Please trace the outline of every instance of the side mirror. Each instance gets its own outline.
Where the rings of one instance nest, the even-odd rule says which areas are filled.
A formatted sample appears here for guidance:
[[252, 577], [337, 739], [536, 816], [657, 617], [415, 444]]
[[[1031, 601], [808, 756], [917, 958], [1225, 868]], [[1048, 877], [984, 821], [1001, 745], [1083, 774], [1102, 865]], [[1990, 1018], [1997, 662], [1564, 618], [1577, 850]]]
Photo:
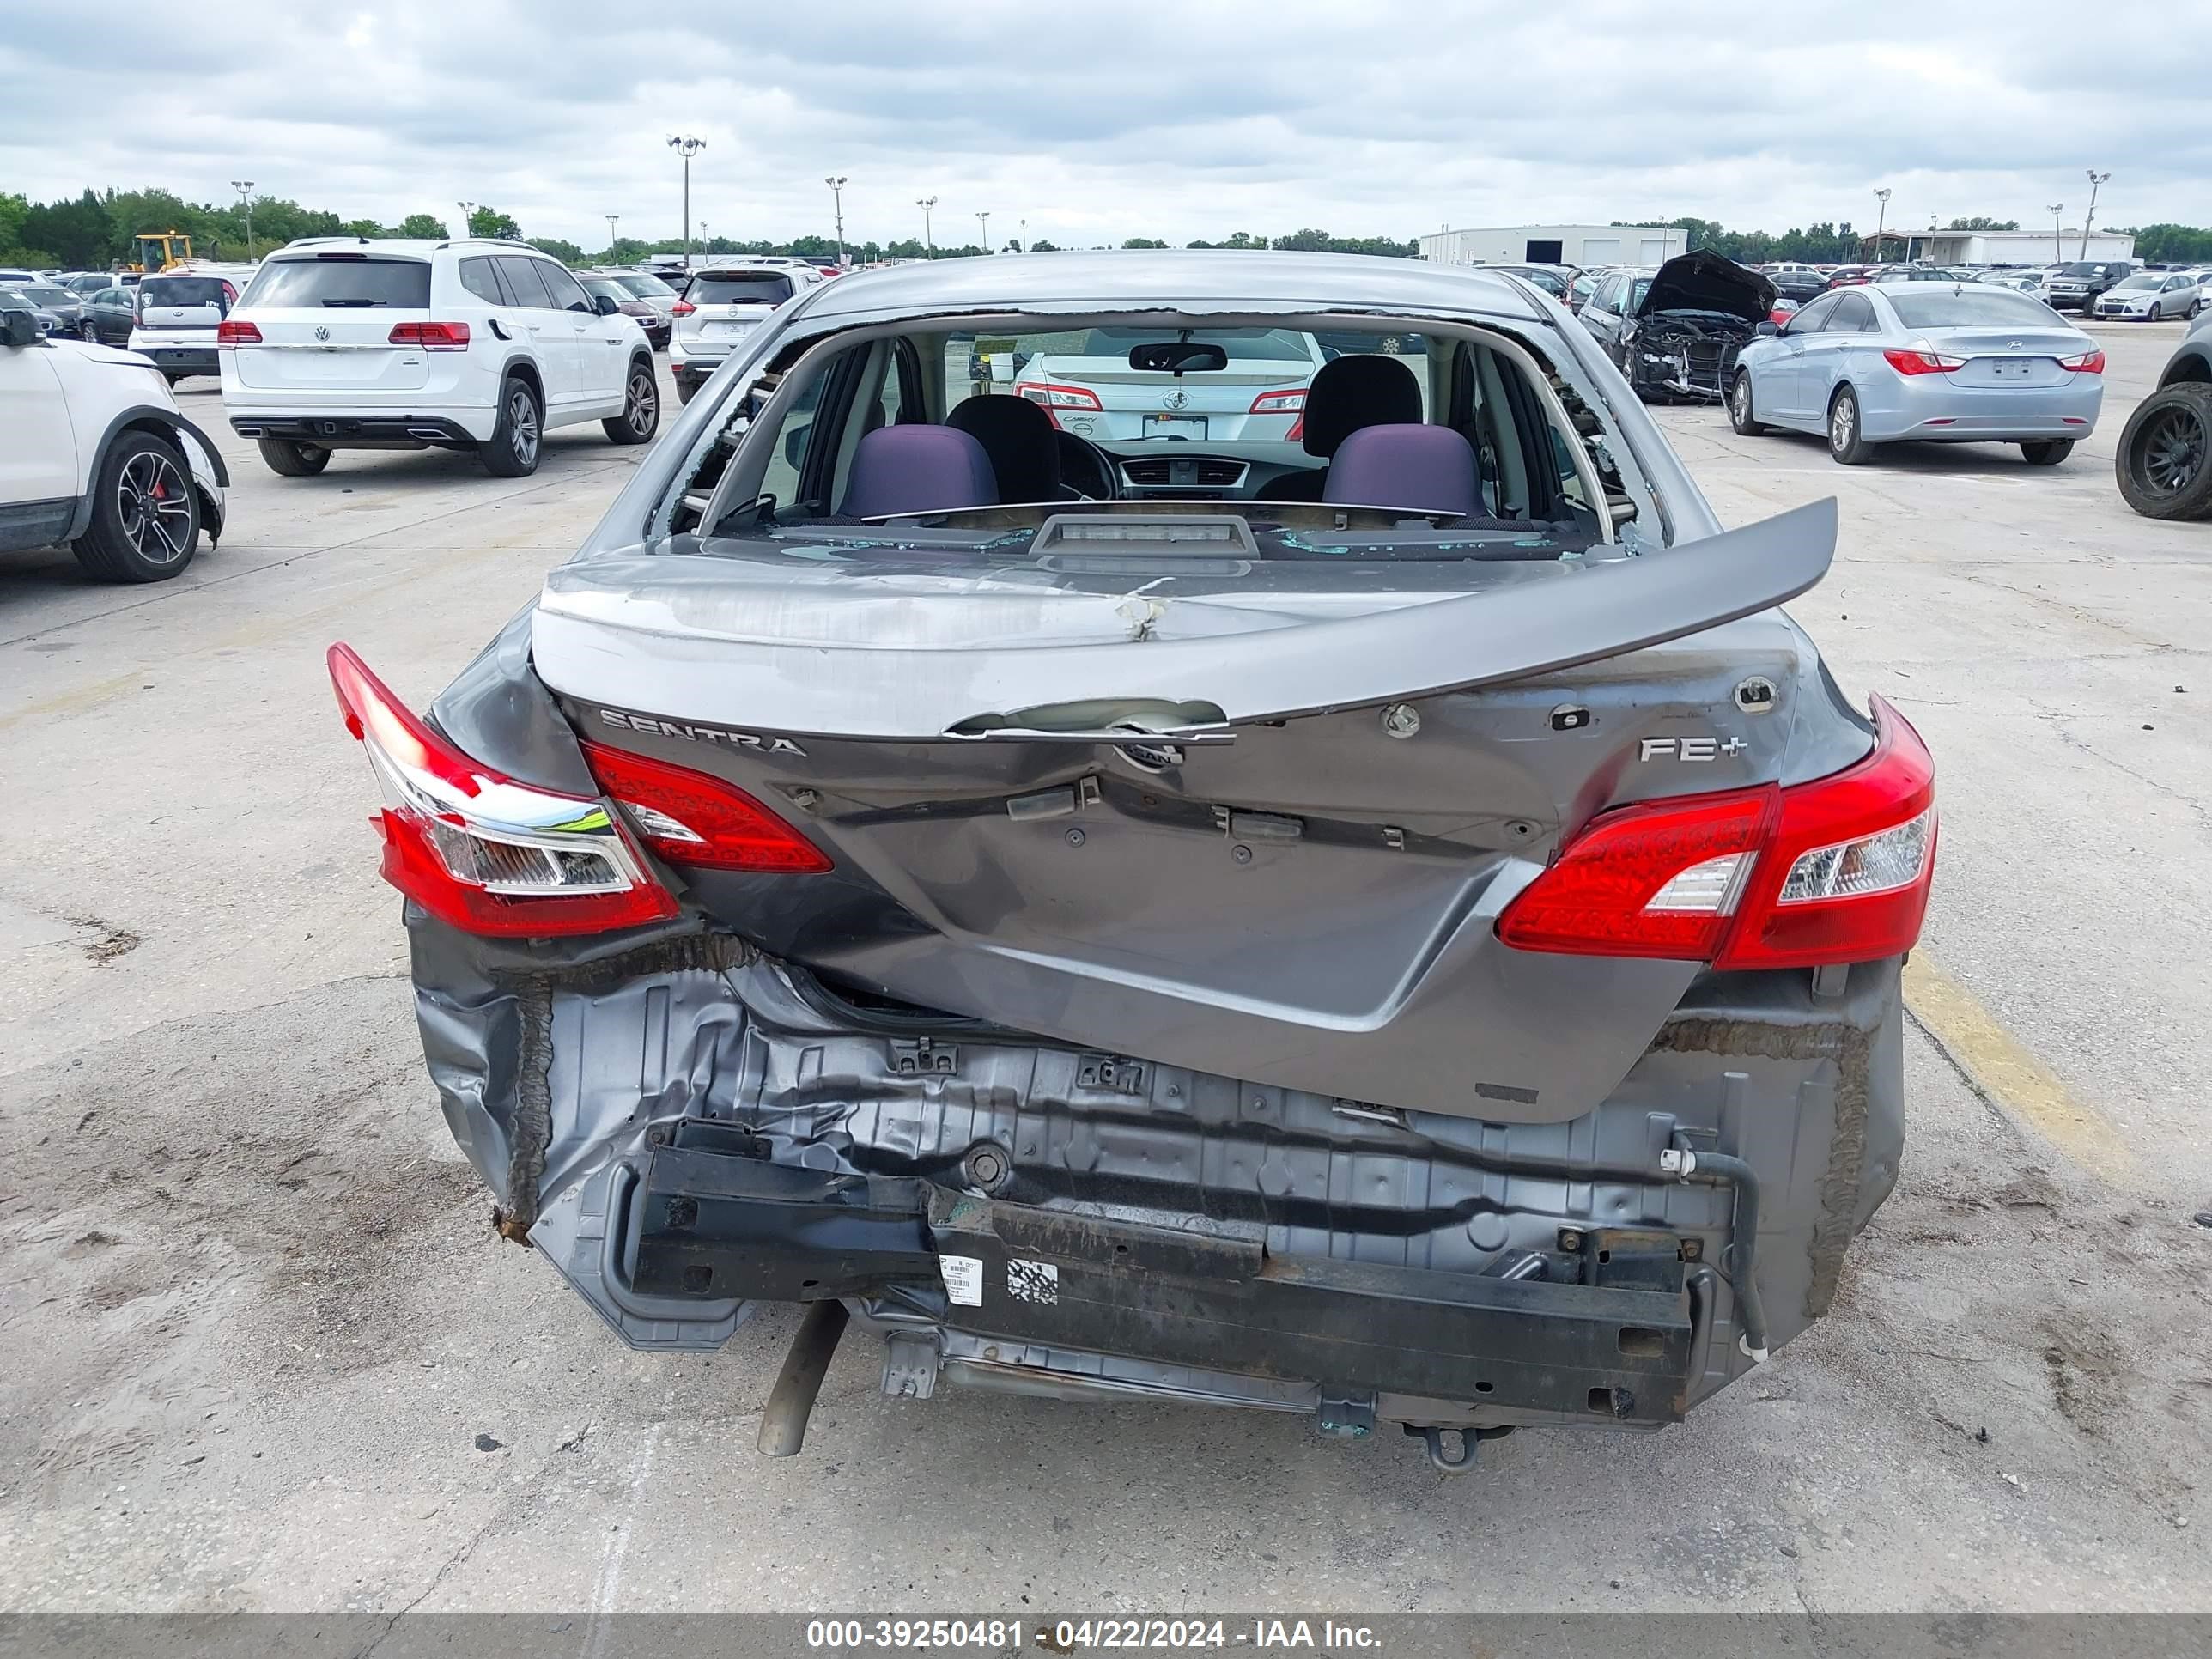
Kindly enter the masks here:
[[619, 302], [611, 296], [604, 295], [593, 295], [594, 307], [597, 314], [604, 316], [616, 314], [619, 310]]
[[36, 316], [29, 311], [9, 309], [0, 313], [0, 344], [11, 348], [31, 346], [39, 343], [41, 337]]
[[1762, 337], [1771, 337], [1779, 335], [1783, 331], [1770, 319], [1757, 323], [1754, 333]]

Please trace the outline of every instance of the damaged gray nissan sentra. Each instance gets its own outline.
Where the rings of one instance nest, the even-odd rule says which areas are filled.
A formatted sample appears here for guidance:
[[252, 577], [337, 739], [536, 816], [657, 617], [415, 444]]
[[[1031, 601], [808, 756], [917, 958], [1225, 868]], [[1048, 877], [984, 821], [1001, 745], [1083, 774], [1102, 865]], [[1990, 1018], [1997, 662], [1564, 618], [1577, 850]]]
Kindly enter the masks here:
[[[795, 1452], [831, 1354], [851, 1322], [885, 1340], [884, 1391], [923, 1398], [945, 1382], [1054, 1395], [1120, 1395], [1305, 1413], [1330, 1435], [1402, 1424], [1443, 1469], [1471, 1468], [1479, 1440], [1522, 1425], [1656, 1428], [1680, 1418], [1828, 1309], [1846, 1247], [1893, 1187], [1902, 1140], [1899, 967], [1923, 921], [1937, 836], [1929, 755], [1891, 707], [1852, 708], [1781, 604], [1820, 580], [1834, 551], [1832, 501], [1725, 532], [1620, 375], [1555, 302], [1518, 279], [1354, 256], [1122, 253], [974, 258], [852, 276], [799, 298], [749, 337], [652, 452], [582, 549], [420, 719], [343, 645], [330, 653], [339, 702], [383, 788], [384, 873], [404, 896], [422, 1036], [450, 1127], [496, 1196], [499, 1230], [538, 1248], [626, 1343], [712, 1350], [763, 1300], [809, 1304], [759, 1430], [763, 1451]], [[1268, 331], [1336, 342], [1302, 388], [1252, 392], [1299, 417], [1283, 438], [1212, 436], [1224, 375]], [[1060, 424], [1105, 380], [1158, 403], [1139, 435], [1094, 442]], [[1077, 385], [1000, 370], [1103, 337], [1128, 348]]]

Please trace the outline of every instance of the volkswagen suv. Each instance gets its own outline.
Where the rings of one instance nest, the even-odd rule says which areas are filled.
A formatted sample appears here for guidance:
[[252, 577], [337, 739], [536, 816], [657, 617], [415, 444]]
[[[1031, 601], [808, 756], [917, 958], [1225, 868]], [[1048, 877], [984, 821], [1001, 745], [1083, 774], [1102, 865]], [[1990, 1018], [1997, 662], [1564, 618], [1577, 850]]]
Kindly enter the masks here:
[[322, 238], [294, 242], [270, 258], [216, 332], [226, 412], [235, 432], [257, 440], [264, 462], [280, 475], [319, 474], [336, 448], [471, 450], [495, 477], [522, 477], [537, 470], [545, 430], [596, 420], [616, 444], [645, 444], [657, 431], [659, 399], [650, 348], [639, 325], [610, 299], [593, 300], [560, 263], [523, 243], [481, 240], [441, 241]]

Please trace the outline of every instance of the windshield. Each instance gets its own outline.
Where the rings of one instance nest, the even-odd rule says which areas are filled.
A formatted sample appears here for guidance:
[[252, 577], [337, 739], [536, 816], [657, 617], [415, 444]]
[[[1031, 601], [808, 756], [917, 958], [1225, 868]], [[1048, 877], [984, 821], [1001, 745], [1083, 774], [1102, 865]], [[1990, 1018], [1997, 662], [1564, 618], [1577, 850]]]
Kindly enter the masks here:
[[428, 309], [430, 297], [430, 266], [423, 261], [376, 258], [351, 254], [271, 261], [264, 265], [242, 299], [243, 306], [279, 308], [343, 307]]
[[648, 274], [618, 274], [611, 279], [628, 290], [631, 295], [640, 298], [667, 297], [673, 295], [676, 290], [665, 283]]
[[19, 291], [36, 305], [49, 305], [56, 302], [74, 303], [76, 297], [71, 291], [50, 283], [40, 283], [28, 286]]
[[2048, 327], [2060, 325], [2062, 319], [2039, 300], [2012, 290], [1975, 284], [1948, 291], [1930, 289], [1886, 293], [1886, 296], [1906, 328], [1921, 329], [1978, 325], [2024, 325]]
[[588, 293], [596, 297], [605, 296], [623, 304], [633, 303], [634, 296], [613, 279], [590, 276], [579, 276], [577, 279]]
[[[813, 356], [732, 395], [722, 441], [663, 508], [673, 530], [777, 543], [788, 556], [875, 562], [928, 556], [985, 564], [1036, 557], [1077, 561], [1139, 556], [1370, 560], [1548, 560], [1605, 539], [1604, 520], [1591, 486], [1625, 498], [1626, 488], [1559, 417], [1553, 395], [1575, 404], [1571, 387], [1546, 392], [1502, 346], [1407, 329], [1396, 319], [1333, 315], [1326, 335], [1288, 328], [1126, 322], [996, 333], [916, 320], [908, 332]], [[1389, 437], [1350, 447], [1363, 428], [1388, 428]]]
[[2100, 264], [2075, 262], [2061, 266], [2060, 274], [2069, 276], [2092, 276], [2102, 274], [2105, 267]]
[[702, 271], [693, 277], [684, 296], [694, 305], [775, 305], [792, 296], [795, 290], [791, 276], [774, 270]]
[[2124, 279], [2114, 285], [2115, 290], [2140, 289], [2154, 289], [2161, 288], [2166, 279], [2164, 274], [2140, 273]]
[[1317, 367], [1319, 354], [1310, 336], [1289, 331], [1256, 328], [1197, 330], [1184, 332], [1139, 328], [1107, 328], [1088, 330], [1071, 355], [1086, 357], [1126, 357], [1138, 345], [1187, 337], [1192, 343], [1219, 345], [1231, 361], [1278, 362]]

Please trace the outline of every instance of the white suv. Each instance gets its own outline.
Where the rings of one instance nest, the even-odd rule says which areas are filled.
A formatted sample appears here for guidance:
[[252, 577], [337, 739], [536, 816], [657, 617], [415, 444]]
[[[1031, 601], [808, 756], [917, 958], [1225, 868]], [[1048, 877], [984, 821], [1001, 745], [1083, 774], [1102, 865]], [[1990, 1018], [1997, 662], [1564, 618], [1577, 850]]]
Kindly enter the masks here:
[[827, 279], [819, 269], [798, 261], [786, 263], [761, 260], [741, 264], [724, 264], [694, 272], [684, 285], [682, 297], [672, 307], [674, 326], [670, 345], [670, 366], [681, 400], [687, 402], [729, 356], [780, 304]]
[[176, 576], [191, 562], [204, 532], [212, 544], [223, 528], [227, 472], [214, 444], [179, 412], [161, 374], [142, 357], [100, 345], [40, 337], [31, 308], [0, 294], [0, 551], [69, 544], [92, 575], [118, 582], [149, 582]]
[[445, 241], [323, 238], [295, 241], [268, 258], [217, 332], [225, 411], [235, 432], [257, 439], [265, 463], [286, 477], [322, 472], [334, 448], [447, 448], [472, 450], [495, 477], [520, 477], [536, 471], [545, 429], [596, 420], [616, 444], [646, 444], [656, 432], [660, 409], [651, 350], [639, 325], [609, 301], [595, 301], [559, 262], [524, 244], [482, 239]]

